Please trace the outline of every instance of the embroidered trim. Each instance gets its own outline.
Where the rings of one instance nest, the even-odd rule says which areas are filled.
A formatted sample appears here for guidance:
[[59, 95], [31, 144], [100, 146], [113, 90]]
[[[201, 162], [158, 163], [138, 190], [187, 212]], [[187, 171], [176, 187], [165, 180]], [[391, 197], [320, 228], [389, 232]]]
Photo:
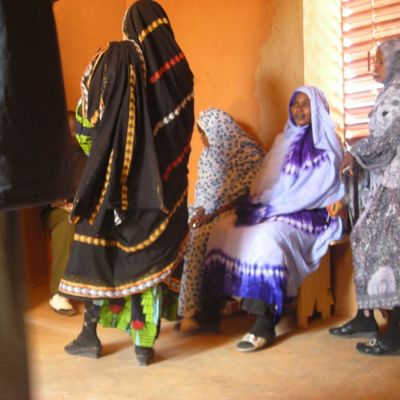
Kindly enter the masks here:
[[133, 67], [131, 64], [130, 69], [130, 93], [129, 108], [128, 125], [126, 137], [125, 152], [122, 172], [121, 181], [121, 209], [125, 212], [128, 208], [128, 193], [127, 180], [129, 172], [131, 167], [133, 156], [133, 151], [135, 128], [135, 122], [136, 124], [135, 115], [136, 110], [135, 105], [135, 91], [136, 79]]
[[149, 25], [144, 29], [142, 31], [139, 35], [138, 37], [140, 42], [142, 43], [146, 37], [146, 36], [152, 32], [157, 28], [162, 25], [169, 25], [168, 19], [165, 17], [161, 18], [159, 18], [155, 20]]
[[147, 72], [146, 65], [142, 49], [141, 48], [136, 41], [132, 39], [128, 39], [128, 41], [132, 43], [134, 46], [139, 56], [140, 60], [142, 73], [145, 84], [147, 84]]
[[180, 246], [175, 260], [166, 266], [159, 272], [135, 282], [125, 284], [113, 287], [97, 286], [81, 283], [74, 282], [64, 278], [61, 279], [59, 288], [60, 292], [73, 295], [73, 296], [91, 298], [119, 298], [142, 292], [161, 283], [166, 280], [168, 280], [172, 273], [182, 260], [187, 244], [189, 235], [186, 235]]
[[181, 53], [175, 56], [168, 61], [156, 72], [150, 77], [150, 82], [154, 84], [155, 83], [161, 78], [161, 76], [185, 58], [185, 57], [182, 51]]
[[180, 154], [171, 164], [166, 167], [165, 171], [162, 176], [163, 181], [167, 181], [170, 177], [171, 172], [182, 163], [184, 159], [186, 154], [190, 152], [191, 148], [190, 143], [184, 147]]
[[[93, 58], [90, 62], [83, 75], [81, 81], [81, 97], [80, 102], [82, 105], [82, 111], [81, 109], [83, 119], [89, 121], [88, 116], [88, 97], [89, 87], [95, 70], [101, 58], [108, 48], [109, 46], [108, 44], [106, 47], [101, 49]], [[104, 105], [103, 98], [103, 94], [101, 94], [100, 99], [99, 106], [90, 120], [90, 124], [94, 125], [97, 122], [103, 111]]]
[[160, 225], [150, 234], [148, 238], [134, 246], [127, 246], [117, 241], [108, 240], [104, 238], [78, 234], [76, 232], [74, 235], [74, 241], [96, 246], [105, 247], [116, 247], [121, 250], [127, 253], [131, 253], [142, 250], [150, 245], [156, 241], [163, 232], [164, 232], [173, 216], [179, 207], [182, 205], [186, 198], [187, 192], [187, 187], [181, 197], [175, 205], [172, 211]]
[[110, 156], [109, 161], [107, 167], [106, 175], [104, 185], [102, 190], [98, 201], [93, 212], [88, 221], [90, 225], [94, 225], [93, 224], [103, 202], [106, 194], [109, 183], [110, 177], [113, 158], [113, 152], [112, 150]]
[[88, 284], [83, 284], [70, 281], [64, 278], [60, 280], [59, 290], [60, 292], [78, 297], [93, 298], [119, 298], [142, 292], [160, 283], [171, 274], [178, 264], [179, 263], [175, 260], [169, 264], [160, 272], [137, 282], [134, 282], [115, 287], [95, 286]]
[[185, 97], [181, 103], [176, 107], [176, 109], [160, 120], [155, 126], [153, 130], [153, 135], [156, 136], [159, 130], [164, 127], [175, 119], [186, 106], [194, 97], [194, 92], [192, 91], [189, 95]]

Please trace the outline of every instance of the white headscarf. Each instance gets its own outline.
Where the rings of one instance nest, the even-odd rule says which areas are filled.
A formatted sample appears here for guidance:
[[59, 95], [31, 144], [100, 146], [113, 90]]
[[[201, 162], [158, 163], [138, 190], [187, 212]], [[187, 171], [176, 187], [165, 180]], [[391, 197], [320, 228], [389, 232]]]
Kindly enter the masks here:
[[[329, 109], [324, 94], [317, 88], [310, 86], [302, 86], [295, 90], [289, 104], [289, 117], [282, 134], [278, 135], [271, 150], [266, 157], [251, 190], [254, 203], [261, 203], [268, 206], [272, 215], [284, 214], [324, 207], [344, 197], [344, 188], [339, 178], [338, 171], [343, 155], [342, 146], [335, 132], [335, 124], [329, 115]], [[292, 146], [308, 129], [301, 127], [296, 127], [290, 115], [290, 104], [292, 100], [300, 92], [306, 94], [310, 100], [311, 114], [311, 127], [314, 147], [324, 152], [318, 155], [318, 160], [311, 160], [310, 166], [302, 166], [298, 174], [285, 173], [282, 169], [283, 164]]]

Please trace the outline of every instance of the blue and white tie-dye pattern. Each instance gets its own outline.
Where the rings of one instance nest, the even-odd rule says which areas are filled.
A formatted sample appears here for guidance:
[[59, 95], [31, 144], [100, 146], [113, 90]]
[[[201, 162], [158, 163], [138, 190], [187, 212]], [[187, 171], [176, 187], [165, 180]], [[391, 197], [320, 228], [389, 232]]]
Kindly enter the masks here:
[[[205, 147], [201, 154], [198, 166], [198, 179], [196, 183], [194, 207], [190, 208], [190, 219], [194, 209], [201, 207], [205, 209], [206, 214], [212, 213], [249, 192], [250, 186], [258, 171], [265, 153], [262, 147], [249, 138], [229, 114], [219, 109], [211, 108], [199, 114], [198, 124], [205, 133], [209, 143], [209, 147]], [[234, 213], [234, 209], [221, 214], [210, 222], [200, 228], [191, 230], [187, 250], [184, 257], [184, 269], [181, 284], [179, 302], [179, 314], [185, 317], [192, 317], [199, 311], [201, 296], [201, 286], [204, 260], [206, 252], [208, 238], [213, 226], [225, 216]]]
[[236, 226], [237, 216], [231, 216], [220, 223], [213, 229], [209, 240], [203, 285], [203, 296], [213, 297], [229, 295], [258, 299], [277, 306], [277, 320], [281, 314], [285, 303], [296, 295], [298, 287], [304, 278], [318, 268], [320, 259], [326, 252], [330, 241], [337, 239], [342, 235], [342, 224], [340, 219], [330, 219], [324, 207], [344, 197], [344, 188], [339, 179], [338, 171], [342, 156], [341, 145], [334, 130], [334, 123], [329, 116], [324, 94], [316, 88], [305, 86], [294, 91], [304, 93], [310, 98], [311, 114], [311, 127], [296, 127], [290, 117], [282, 134], [278, 135], [271, 150], [264, 159], [263, 164], [251, 188], [251, 194], [246, 205], [261, 214], [257, 216], [253, 213], [252, 217], [263, 222], [255, 223], [249, 218]]

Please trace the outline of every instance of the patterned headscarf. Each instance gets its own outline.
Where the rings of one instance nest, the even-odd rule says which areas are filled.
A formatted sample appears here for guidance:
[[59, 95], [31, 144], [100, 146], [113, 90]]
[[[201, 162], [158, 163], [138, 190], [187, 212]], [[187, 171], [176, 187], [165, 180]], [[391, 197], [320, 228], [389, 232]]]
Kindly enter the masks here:
[[223, 111], [215, 108], [210, 108], [201, 112], [197, 124], [205, 132], [210, 146], [204, 148], [199, 161], [198, 179], [195, 190], [195, 207], [203, 207], [209, 213], [245, 194], [256, 174], [265, 153], [261, 146], [254, 142], [233, 119], [230, 115]]
[[384, 60], [384, 64], [386, 71], [386, 77], [384, 83], [385, 87], [388, 86], [395, 76], [396, 74], [399, 78], [400, 73], [399, 54], [397, 54], [400, 50], [400, 39], [391, 39], [384, 42], [377, 47], [380, 49], [383, 55]]
[[386, 77], [384, 83], [384, 88], [377, 98], [373, 108], [370, 114], [369, 129], [372, 136], [382, 136], [395, 118], [396, 119], [400, 114], [400, 39], [392, 39], [382, 43], [378, 48], [382, 51], [386, 73]]

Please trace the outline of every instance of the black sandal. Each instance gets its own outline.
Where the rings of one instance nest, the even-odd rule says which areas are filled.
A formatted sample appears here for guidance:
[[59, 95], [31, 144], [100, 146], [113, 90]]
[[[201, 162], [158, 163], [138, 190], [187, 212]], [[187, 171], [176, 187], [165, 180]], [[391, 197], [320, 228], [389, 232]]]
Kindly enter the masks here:
[[329, 333], [332, 335], [345, 338], [375, 338], [378, 334], [378, 329], [358, 329], [354, 327], [351, 321], [339, 327], [334, 327], [329, 329]]
[[372, 339], [366, 343], [357, 343], [356, 348], [359, 352], [366, 354], [377, 356], [385, 356], [400, 355], [400, 346], [396, 347], [390, 346], [386, 344], [381, 340], [377, 338]]

